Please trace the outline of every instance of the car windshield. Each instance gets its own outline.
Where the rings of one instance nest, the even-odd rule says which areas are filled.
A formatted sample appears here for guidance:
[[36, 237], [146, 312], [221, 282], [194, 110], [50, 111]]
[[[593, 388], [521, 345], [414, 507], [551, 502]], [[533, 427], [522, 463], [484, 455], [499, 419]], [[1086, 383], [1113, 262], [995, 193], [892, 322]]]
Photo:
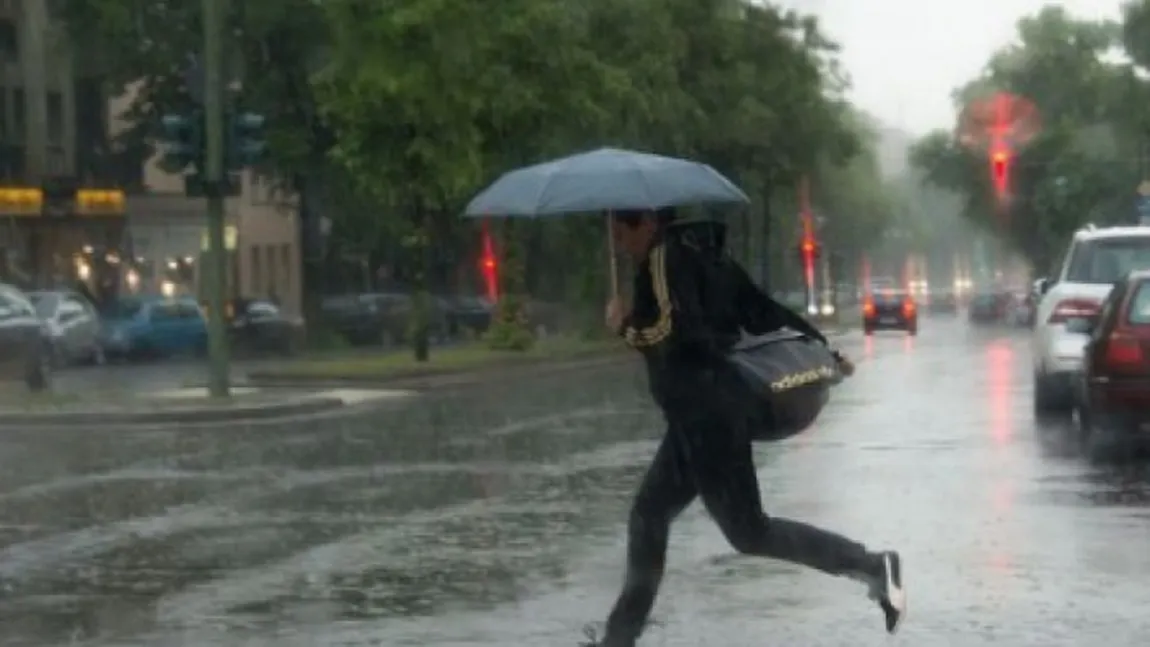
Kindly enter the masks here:
[[1129, 303], [1127, 319], [1129, 323], [1137, 325], [1150, 325], [1150, 282], [1144, 281], [1138, 285], [1137, 289]]
[[1150, 236], [1137, 236], [1084, 242], [1076, 248], [1066, 275], [1066, 281], [1076, 283], [1099, 284], [1111, 284], [1121, 279], [1129, 272], [1142, 269], [1150, 269]]
[[906, 292], [893, 290], [879, 290], [874, 295], [874, 301], [881, 303], [894, 303], [903, 301], [907, 296]]
[[58, 299], [54, 293], [36, 292], [28, 293], [28, 298], [33, 305], [38, 316], [42, 318], [49, 317], [55, 312]]

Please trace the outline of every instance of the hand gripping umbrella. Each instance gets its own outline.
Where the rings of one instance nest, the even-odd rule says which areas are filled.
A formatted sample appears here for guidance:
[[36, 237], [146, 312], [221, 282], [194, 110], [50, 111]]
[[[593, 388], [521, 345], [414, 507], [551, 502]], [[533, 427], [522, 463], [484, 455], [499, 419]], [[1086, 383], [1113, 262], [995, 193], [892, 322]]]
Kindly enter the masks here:
[[[745, 204], [750, 201], [744, 192], [709, 165], [688, 160], [611, 148], [602, 148], [507, 172], [469, 203], [465, 211], [467, 217], [551, 217], [575, 213], [605, 212], [610, 216], [615, 210], [655, 210], [666, 207], [708, 204]], [[618, 290], [617, 269], [613, 240], [608, 226], [608, 243], [610, 252], [612, 291]]]

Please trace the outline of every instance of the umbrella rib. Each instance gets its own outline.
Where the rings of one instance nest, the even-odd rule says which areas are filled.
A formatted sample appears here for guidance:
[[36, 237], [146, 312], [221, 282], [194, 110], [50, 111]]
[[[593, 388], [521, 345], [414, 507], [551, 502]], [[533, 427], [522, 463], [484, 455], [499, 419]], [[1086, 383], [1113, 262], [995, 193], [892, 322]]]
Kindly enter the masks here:
[[542, 210], [542, 206], [541, 202], [544, 196], [551, 184], [556, 174], [549, 170], [546, 174], [546, 178], [544, 182], [542, 182], [533, 202], [535, 213], [531, 214], [537, 217]]
[[639, 168], [636, 168], [639, 177], [645, 189], [646, 199], [649, 209], [653, 211], [656, 207], [653, 204], [653, 192], [649, 181]]

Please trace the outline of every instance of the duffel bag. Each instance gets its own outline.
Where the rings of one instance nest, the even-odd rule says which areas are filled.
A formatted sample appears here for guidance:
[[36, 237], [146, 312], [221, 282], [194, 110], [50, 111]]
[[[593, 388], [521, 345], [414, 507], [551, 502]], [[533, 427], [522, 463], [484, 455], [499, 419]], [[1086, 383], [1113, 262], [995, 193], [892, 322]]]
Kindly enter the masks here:
[[829, 400], [829, 389], [843, 380], [843, 376], [835, 356], [824, 344], [795, 331], [786, 329], [766, 335], [744, 337], [729, 353], [728, 358], [755, 396], [753, 400], [756, 411], [752, 411], [752, 439], [758, 441], [777, 441], [792, 437], [810, 427]]

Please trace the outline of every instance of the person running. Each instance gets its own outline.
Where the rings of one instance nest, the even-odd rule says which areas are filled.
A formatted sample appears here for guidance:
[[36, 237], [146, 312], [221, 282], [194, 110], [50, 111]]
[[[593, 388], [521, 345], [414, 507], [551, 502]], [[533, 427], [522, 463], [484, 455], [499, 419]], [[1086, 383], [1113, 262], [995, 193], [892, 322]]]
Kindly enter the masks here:
[[[894, 634], [906, 614], [900, 555], [893, 551], [871, 552], [861, 543], [801, 522], [767, 515], [763, 510], [746, 413], [755, 395], [724, 359], [743, 331], [758, 336], [787, 326], [826, 344], [826, 338], [800, 316], [765, 295], [723, 249], [724, 226], [718, 223], [675, 224], [673, 211], [616, 213], [611, 229], [617, 248], [637, 261], [631, 310], [627, 313], [617, 297], [606, 308], [607, 326], [644, 355], [652, 396], [664, 414], [668, 427], [633, 501], [628, 524], [627, 567], [622, 591], [609, 615], [601, 640], [591, 636], [590, 647], [633, 647], [645, 627], [663, 577], [671, 522], [698, 496], [732, 547], [741, 553], [783, 560], [863, 582], [882, 610], [887, 631]], [[849, 360], [835, 353], [846, 374], [852, 370]]]

